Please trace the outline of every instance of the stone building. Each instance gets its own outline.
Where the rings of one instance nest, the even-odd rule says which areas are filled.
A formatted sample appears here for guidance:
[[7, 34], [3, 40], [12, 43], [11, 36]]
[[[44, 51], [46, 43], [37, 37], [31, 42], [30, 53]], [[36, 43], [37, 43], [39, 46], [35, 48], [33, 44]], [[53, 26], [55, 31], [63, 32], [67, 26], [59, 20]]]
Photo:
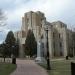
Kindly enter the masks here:
[[51, 23], [46, 21], [46, 18], [42, 12], [39, 11], [35, 12], [32, 11], [25, 13], [23, 18], [22, 16], [22, 24], [21, 31], [16, 32], [15, 35], [16, 39], [20, 40], [19, 41], [19, 47], [20, 45], [19, 50], [19, 55], [20, 57], [24, 57], [25, 53], [24, 55], [24, 47], [25, 41], [27, 34], [27, 33], [29, 29], [33, 31], [35, 37], [37, 42], [41, 39], [41, 40], [43, 44], [43, 47], [45, 48], [42, 49], [44, 53], [45, 56], [46, 54], [46, 40], [47, 42], [46, 37], [46, 32], [45, 27], [48, 26], [48, 36], [49, 50], [50, 55], [51, 59], [53, 57], [57, 57], [61, 56], [64, 57], [70, 54], [70, 51], [73, 55], [72, 47], [72, 43], [71, 45], [72, 41], [72, 31], [67, 28], [67, 25], [60, 21], [54, 22]]

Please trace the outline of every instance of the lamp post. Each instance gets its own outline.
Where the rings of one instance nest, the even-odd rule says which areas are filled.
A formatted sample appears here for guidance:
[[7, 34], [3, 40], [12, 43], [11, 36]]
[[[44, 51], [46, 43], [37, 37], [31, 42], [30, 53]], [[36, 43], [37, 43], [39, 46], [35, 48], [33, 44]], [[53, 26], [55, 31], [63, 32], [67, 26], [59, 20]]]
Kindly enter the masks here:
[[48, 32], [49, 28], [48, 30], [49, 26], [48, 24], [45, 25], [46, 37], [46, 43], [47, 55], [46, 59], [47, 61], [47, 70], [51, 70], [50, 62], [49, 55], [49, 50], [48, 37]]
[[12, 64], [16, 64], [16, 58], [14, 52], [14, 47], [16, 46], [12, 46]]

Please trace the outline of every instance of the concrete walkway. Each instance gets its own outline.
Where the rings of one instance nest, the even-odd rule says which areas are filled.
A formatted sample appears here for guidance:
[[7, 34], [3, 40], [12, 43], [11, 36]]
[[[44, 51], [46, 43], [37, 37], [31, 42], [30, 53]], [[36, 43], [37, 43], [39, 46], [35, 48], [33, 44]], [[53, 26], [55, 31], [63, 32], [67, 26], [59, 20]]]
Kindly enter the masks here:
[[10, 75], [48, 75], [46, 71], [46, 70], [39, 66], [32, 60], [17, 60], [17, 69]]

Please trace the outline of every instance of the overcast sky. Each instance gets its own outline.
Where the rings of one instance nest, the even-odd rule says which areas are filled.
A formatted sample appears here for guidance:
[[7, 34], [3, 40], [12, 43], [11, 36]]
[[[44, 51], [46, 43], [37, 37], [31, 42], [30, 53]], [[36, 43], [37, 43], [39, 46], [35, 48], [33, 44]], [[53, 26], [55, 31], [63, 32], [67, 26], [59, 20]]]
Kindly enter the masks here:
[[2, 11], [5, 11], [7, 19], [8, 17], [7, 24], [7, 25], [3, 27], [0, 27], [0, 31], [3, 31], [1, 32], [0, 33], [0, 42], [2, 42], [5, 38], [6, 35], [8, 31], [12, 30], [15, 31], [20, 30], [21, 24], [21, 18], [24, 14], [25, 12], [32, 11], [42, 11], [45, 15], [47, 19], [47, 21], [51, 22], [60, 20], [61, 21], [67, 24], [69, 28], [74, 28], [75, 26], [75, 0], [0, 0], [0, 8], [4, 10]]

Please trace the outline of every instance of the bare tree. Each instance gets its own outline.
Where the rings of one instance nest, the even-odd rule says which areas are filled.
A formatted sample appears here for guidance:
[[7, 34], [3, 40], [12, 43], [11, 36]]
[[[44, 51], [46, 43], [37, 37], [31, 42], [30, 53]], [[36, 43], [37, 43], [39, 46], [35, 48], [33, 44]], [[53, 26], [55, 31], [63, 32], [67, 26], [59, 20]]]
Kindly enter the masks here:
[[6, 25], [6, 21], [7, 19], [5, 13], [1, 8], [0, 10], [0, 26], [5, 26]]
[[[7, 19], [5, 13], [1, 8], [0, 10], [0, 27], [2, 27], [6, 25], [6, 21]], [[2, 49], [3, 47], [2, 53], [4, 51], [3, 55], [4, 59], [4, 63], [5, 61], [5, 55], [6, 57], [5, 53], [6, 55], [5, 46], [6, 48], [5, 44], [2, 44]], [[2, 32], [1, 28], [0, 31], [1, 32]]]

